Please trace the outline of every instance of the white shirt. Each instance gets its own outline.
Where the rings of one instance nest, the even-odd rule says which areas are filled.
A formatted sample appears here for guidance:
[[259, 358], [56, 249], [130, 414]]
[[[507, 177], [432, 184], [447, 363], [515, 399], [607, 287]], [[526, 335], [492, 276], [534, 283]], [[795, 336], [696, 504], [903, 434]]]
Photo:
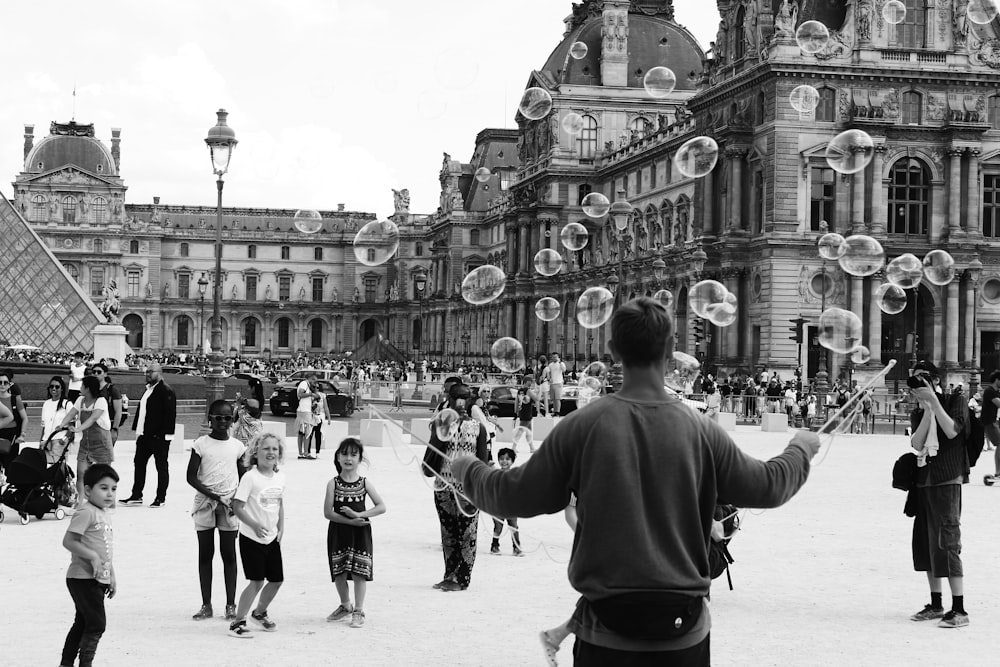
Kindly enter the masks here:
[[312, 412], [312, 392], [310, 388], [308, 380], [304, 380], [297, 385], [297, 393], [300, 397], [298, 402], [297, 411], [302, 412]]
[[137, 415], [137, 419], [136, 436], [143, 435], [144, 424], [147, 408], [147, 402], [156, 384], [147, 386], [140, 400]]
[[218, 440], [207, 434], [196, 439], [192, 446], [192, 451], [200, 457], [201, 461], [197, 476], [200, 482], [216, 494], [224, 498], [233, 496], [239, 483], [237, 459], [243, 455], [247, 447], [238, 439], [230, 437], [226, 440]]
[[90, 411], [101, 410], [103, 414], [96, 420], [96, 426], [104, 430], [111, 431], [111, 424], [108, 404], [106, 399], [99, 396], [89, 408], [84, 407], [84, 400], [82, 396], [77, 399], [74, 406], [77, 412], [77, 420], [79, 424], [84, 421], [82, 413], [85, 410]]
[[82, 387], [82, 380], [87, 366], [81, 362], [78, 364], [74, 361], [70, 363], [70, 368], [71, 380], [68, 386], [68, 390], [73, 390], [80, 391]]
[[63, 408], [58, 408], [59, 400], [49, 399], [43, 404], [41, 417], [42, 433], [41, 437], [42, 441], [46, 440], [49, 436], [62, 422], [68, 410], [72, 405], [69, 401], [62, 401]]
[[258, 538], [254, 529], [240, 521], [239, 533], [259, 543], [268, 544], [276, 538], [282, 498], [286, 484], [285, 474], [277, 471], [270, 477], [263, 476], [256, 467], [247, 472], [240, 481], [233, 499], [245, 502], [244, 509], [257, 523], [266, 527], [268, 532], [264, 539]]
[[564, 362], [560, 361], [558, 362], [551, 362], [548, 366], [550, 384], [563, 384], [563, 374], [565, 370], [565, 366]]

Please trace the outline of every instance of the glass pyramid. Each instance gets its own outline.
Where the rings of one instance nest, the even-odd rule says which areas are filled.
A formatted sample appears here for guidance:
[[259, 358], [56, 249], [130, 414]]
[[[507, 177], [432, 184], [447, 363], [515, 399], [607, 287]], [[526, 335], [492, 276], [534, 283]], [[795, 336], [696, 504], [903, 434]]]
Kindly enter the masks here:
[[92, 328], [105, 321], [98, 309], [5, 196], [0, 193], [0, 342], [10, 345], [24, 344], [38, 346], [42, 351], [61, 352], [93, 352]]

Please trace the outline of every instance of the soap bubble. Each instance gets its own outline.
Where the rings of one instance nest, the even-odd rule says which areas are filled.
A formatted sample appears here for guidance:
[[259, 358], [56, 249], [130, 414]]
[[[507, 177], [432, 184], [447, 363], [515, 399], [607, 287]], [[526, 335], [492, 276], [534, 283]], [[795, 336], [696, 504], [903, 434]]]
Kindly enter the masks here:
[[586, 329], [592, 329], [602, 326], [611, 318], [614, 305], [614, 296], [606, 287], [590, 287], [582, 293], [577, 302], [576, 316], [579, 324]]
[[883, 267], [885, 259], [884, 251], [880, 243], [873, 238], [865, 235], [853, 235], [846, 238], [844, 242], [844, 252], [838, 260], [841, 267], [845, 272], [855, 276], [867, 276], [875, 273]]
[[673, 307], [674, 297], [670, 290], [662, 289], [655, 292], [652, 298], [657, 301], [667, 309], [669, 310]]
[[457, 433], [457, 426], [460, 418], [457, 412], [450, 408], [445, 408], [438, 413], [434, 418], [434, 427], [435, 433], [438, 439], [443, 442], [450, 442]]
[[308, 234], [313, 234], [319, 232], [323, 225], [322, 216], [317, 210], [299, 210], [294, 213], [293, 221], [295, 228], [299, 231]]
[[997, 4], [996, 0], [969, 0], [967, 8], [967, 15], [970, 21], [978, 25], [985, 25], [990, 23], [997, 18], [998, 14]]
[[577, 41], [570, 46], [569, 54], [573, 59], [578, 60], [583, 59], [587, 55], [589, 48], [585, 42]]
[[552, 99], [550, 94], [544, 89], [537, 87], [532, 87], [525, 90], [519, 104], [519, 111], [527, 120], [538, 120], [543, 118], [548, 115], [552, 107]]
[[906, 8], [903, 2], [899, 0], [888, 0], [890, 1], [883, 5], [881, 14], [884, 20], [891, 25], [897, 25], [903, 22], [906, 16]]
[[594, 376], [589, 376], [589, 375], [579, 379], [578, 386], [582, 389], [586, 388], [596, 394], [601, 392], [604, 388], [604, 384], [601, 378]]
[[463, 299], [467, 302], [474, 305], [480, 305], [490, 302], [500, 296], [505, 288], [506, 276], [502, 269], [493, 265], [484, 265], [470, 272], [463, 280], [461, 288]]
[[869, 348], [863, 345], [859, 345], [851, 352], [850, 357], [851, 361], [856, 364], [865, 364], [869, 362], [871, 358], [871, 354]]
[[497, 367], [504, 373], [515, 373], [520, 371], [525, 368], [525, 355], [522, 344], [514, 338], [508, 337], [502, 337], [494, 342], [491, 347], [491, 357], [493, 364]]
[[682, 393], [686, 390], [685, 384], [689, 379], [693, 379], [700, 367], [700, 362], [693, 356], [683, 352], [675, 350], [672, 354], [672, 360], [674, 369], [667, 374], [664, 380], [665, 386], [677, 392]]
[[799, 85], [792, 90], [789, 96], [789, 102], [793, 108], [801, 113], [808, 113], [812, 111], [817, 107], [819, 100], [819, 93], [817, 89], [810, 85]]
[[693, 286], [689, 295], [689, 302], [692, 312], [697, 316], [703, 318], [708, 318], [707, 312], [709, 307], [724, 303], [728, 292], [724, 285], [714, 280], [702, 280]]
[[589, 233], [585, 226], [578, 222], [570, 222], [560, 231], [560, 239], [562, 244], [567, 250], [574, 251], [579, 251], [586, 247], [589, 239]]
[[537, 252], [533, 260], [535, 269], [540, 275], [549, 277], [559, 273], [563, 265], [564, 261], [561, 255], [556, 251], [550, 248], [545, 248]]
[[657, 66], [647, 71], [643, 79], [643, 86], [647, 94], [654, 98], [661, 99], [668, 97], [674, 91], [676, 84], [676, 77], [673, 71], [667, 67]]
[[923, 276], [923, 266], [920, 259], [910, 253], [906, 253], [890, 261], [886, 266], [886, 279], [891, 283], [898, 286], [903, 289], [909, 289], [918, 286]]
[[562, 127], [565, 132], [570, 135], [573, 136], [579, 135], [582, 131], [584, 126], [584, 121], [581, 115], [574, 112], [568, 112], [563, 118], [562, 123]]
[[954, 260], [950, 254], [943, 250], [937, 249], [929, 252], [923, 259], [923, 266], [924, 274], [928, 281], [936, 285], [945, 285], [951, 282], [955, 276], [955, 264]]
[[878, 306], [884, 313], [892, 315], [900, 313], [906, 308], [907, 302], [907, 297], [905, 291], [900, 287], [891, 283], [884, 283], [876, 290], [875, 301]]
[[854, 129], [843, 131], [828, 143], [825, 155], [827, 163], [836, 171], [843, 174], [854, 174], [864, 169], [871, 161], [874, 155], [874, 141], [865, 131]]
[[605, 363], [598, 361], [593, 361], [584, 369], [584, 375], [600, 378], [605, 378], [608, 373], [608, 368]]
[[702, 136], [690, 139], [681, 146], [674, 156], [674, 164], [682, 175], [689, 178], [700, 178], [711, 172], [717, 162], [719, 150], [716, 141], [709, 137]]
[[829, 31], [823, 23], [815, 20], [810, 20], [802, 23], [796, 31], [795, 38], [800, 49], [807, 54], [813, 54], [817, 53], [825, 48], [829, 40]]
[[399, 245], [399, 231], [397, 225], [390, 220], [384, 221], [371, 221], [364, 225], [357, 233], [353, 242], [354, 255], [360, 263], [369, 266], [378, 266], [386, 262], [397, 252]]
[[490, 169], [484, 166], [479, 168], [475, 172], [475, 176], [476, 180], [480, 183], [484, 183], [490, 180], [492, 173]]
[[533, 437], [531, 429], [527, 427], [519, 425], [513, 429], [511, 437], [513, 448], [516, 452], [518, 448], [527, 448], [529, 451], [533, 449]]
[[[599, 397], [599, 395], [589, 388], [581, 386], [577, 389], [576, 402], [577, 409], [580, 409]], [[567, 400], [564, 396], [563, 401]]]
[[830, 232], [822, 236], [818, 243], [818, 248], [820, 256], [824, 259], [831, 260], [836, 260], [840, 258], [846, 250], [844, 243], [844, 237], [838, 233]]
[[607, 197], [601, 193], [591, 192], [584, 197], [581, 203], [582, 210], [587, 216], [595, 219], [604, 217], [610, 209], [610, 203]]
[[551, 297], [544, 297], [536, 301], [534, 309], [537, 317], [541, 320], [547, 322], [553, 321], [559, 317], [561, 311], [561, 307], [559, 301]]
[[715, 303], [708, 305], [705, 309], [706, 313], [705, 318], [713, 324], [720, 327], [728, 326], [736, 322], [738, 303], [736, 296], [727, 291], [723, 301], [720, 303]]
[[822, 312], [819, 319], [819, 341], [822, 346], [834, 352], [845, 354], [850, 353], [862, 341], [862, 323], [859, 317], [851, 311], [833, 307]]

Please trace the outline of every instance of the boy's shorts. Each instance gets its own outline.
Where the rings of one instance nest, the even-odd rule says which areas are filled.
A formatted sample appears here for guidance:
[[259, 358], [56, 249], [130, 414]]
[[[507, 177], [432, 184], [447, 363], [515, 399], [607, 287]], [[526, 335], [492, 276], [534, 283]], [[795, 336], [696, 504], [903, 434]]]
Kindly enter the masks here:
[[195, 495], [194, 507], [191, 514], [197, 531], [206, 530], [217, 528], [221, 531], [236, 531], [239, 527], [238, 519], [230, 508], [220, 502], [212, 501], [199, 493]]
[[280, 544], [276, 538], [267, 544], [262, 544], [246, 536], [241, 534], [239, 540], [240, 554], [245, 577], [249, 581], [261, 581], [266, 580], [273, 583], [283, 582], [283, 565]]

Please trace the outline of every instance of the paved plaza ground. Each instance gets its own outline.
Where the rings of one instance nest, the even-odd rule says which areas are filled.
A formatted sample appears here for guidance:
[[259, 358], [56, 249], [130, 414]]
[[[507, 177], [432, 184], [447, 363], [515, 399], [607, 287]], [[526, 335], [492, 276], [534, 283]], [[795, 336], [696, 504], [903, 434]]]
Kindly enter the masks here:
[[[331, 451], [312, 461], [288, 460], [287, 531], [283, 546], [287, 581], [269, 611], [279, 629], [244, 642], [231, 638], [221, 617], [198, 623], [189, 618], [200, 606], [194, 533], [189, 513], [193, 490], [183, 482], [188, 453], [177, 447], [170, 456], [172, 482], [165, 509], [120, 507], [114, 516], [119, 595], [108, 603], [108, 630], [100, 645], [97, 663], [104, 666], [229, 665], [545, 665], [537, 633], [568, 618], [577, 597], [565, 578], [571, 535], [560, 514], [522, 521], [526, 558], [512, 558], [509, 537], [503, 537], [503, 556], [489, 555], [490, 520], [481, 517], [477, 561], [470, 590], [446, 594], [430, 588], [443, 574], [438, 528], [430, 491], [414, 464], [422, 447], [369, 448], [367, 476], [386, 500], [388, 513], [373, 520], [375, 579], [369, 586], [366, 628], [357, 629], [324, 620], [338, 601], [327, 570], [322, 502], [326, 482], [334, 473]], [[713, 665], [888, 665], [941, 664], [989, 658], [1000, 621], [1000, 580], [995, 566], [998, 541], [993, 515], [1000, 504], [1000, 488], [985, 488], [981, 477], [992, 470], [992, 458], [985, 453], [965, 491], [963, 524], [969, 628], [949, 631], [907, 619], [928, 600], [925, 576], [912, 571], [909, 548], [911, 520], [902, 515], [904, 494], [890, 487], [892, 463], [909, 446], [903, 436], [841, 436], [822, 449], [807, 485], [785, 508], [744, 514], [743, 528], [732, 543], [734, 591], [728, 590], [724, 577], [714, 582], [711, 605]], [[63, 580], [70, 555], [60, 545], [67, 523], [49, 517], [22, 527], [6, 508], [7, 521], [0, 527], [0, 598], [4, 612], [2, 663], [15, 667], [55, 664], [74, 611]], [[765, 459], [781, 451], [790, 436], [741, 426], [734, 438], [749, 454]], [[118, 445], [119, 498], [127, 497], [132, 478], [132, 443]], [[223, 610], [221, 564], [217, 562], [215, 610]], [[608, 544], [608, 549], [627, 561], [628, 545]], [[564, 644], [560, 664], [571, 664], [571, 639]]]

